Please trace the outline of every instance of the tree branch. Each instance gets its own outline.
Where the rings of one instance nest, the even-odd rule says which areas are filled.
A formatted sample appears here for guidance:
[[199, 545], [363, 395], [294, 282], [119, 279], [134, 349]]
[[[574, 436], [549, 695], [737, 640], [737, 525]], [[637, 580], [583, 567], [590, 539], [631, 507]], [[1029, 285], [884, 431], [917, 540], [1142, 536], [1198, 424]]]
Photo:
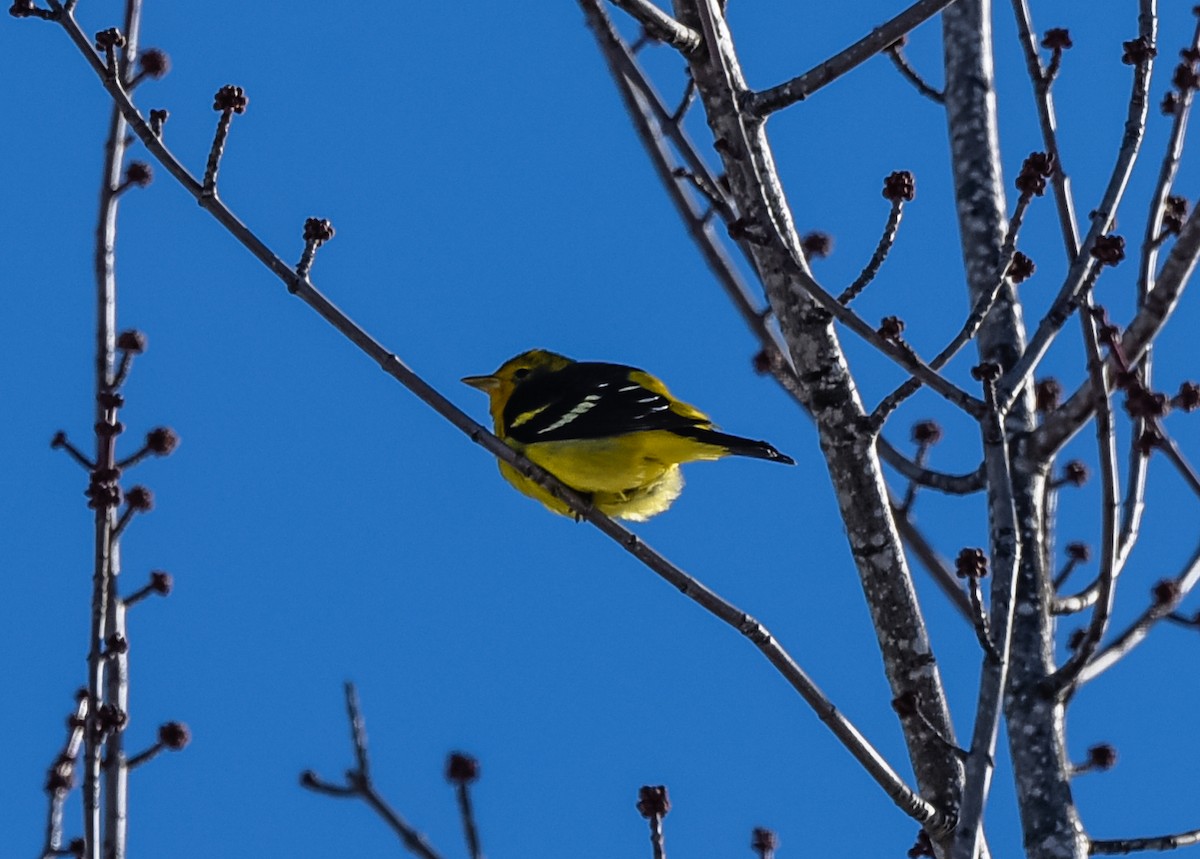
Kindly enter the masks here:
[[872, 32], [841, 52], [796, 78], [761, 92], [747, 93], [744, 102], [745, 109], [752, 116], [761, 118], [803, 100], [821, 88], [890, 46], [930, 18], [952, 4], [956, 0], [919, 0], [903, 12], [876, 28]]
[[661, 10], [649, 0], [610, 0], [617, 6], [641, 23], [648, 35], [685, 53], [690, 53], [700, 48], [701, 42], [699, 34], [684, 26]]
[[355, 756], [356, 766], [347, 772], [345, 785], [339, 785], [324, 781], [311, 771], [305, 771], [299, 781], [304, 788], [326, 795], [343, 798], [361, 798], [396, 834], [407, 851], [423, 859], [441, 859], [441, 855], [431, 846], [425, 836], [405, 821], [383, 798], [375, 788], [370, 775], [370, 764], [364, 723], [354, 683], [346, 682], [345, 689], [347, 713]]

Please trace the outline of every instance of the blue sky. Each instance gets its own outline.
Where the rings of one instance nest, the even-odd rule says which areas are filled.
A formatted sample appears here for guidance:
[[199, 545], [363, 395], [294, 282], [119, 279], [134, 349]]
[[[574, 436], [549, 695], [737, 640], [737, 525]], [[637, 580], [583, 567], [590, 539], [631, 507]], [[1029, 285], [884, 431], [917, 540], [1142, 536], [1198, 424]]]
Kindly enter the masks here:
[[[120, 326], [142, 328], [150, 341], [126, 388], [127, 453], [153, 425], [170, 424], [183, 440], [174, 457], [142, 464], [130, 478], [155, 490], [156, 509], [133, 523], [122, 546], [128, 592], [159, 567], [175, 576], [176, 593], [131, 610], [131, 749], [150, 743], [158, 723], [177, 718], [192, 727], [193, 744], [132, 774], [131, 855], [391, 855], [395, 840], [364, 806], [302, 792], [296, 778], [307, 767], [335, 779], [351, 762], [340, 684], [353, 678], [363, 699], [379, 788], [448, 856], [463, 855], [452, 792], [441, 776], [446, 753], [461, 748], [483, 761], [475, 805], [489, 856], [647, 856], [646, 827], [633, 808], [640, 784], [669, 785], [668, 848], [674, 855], [747, 855], [751, 827], [776, 828], [786, 855], [901, 855], [916, 832], [756, 652], [589, 527], [552, 516], [502, 482], [490, 458], [394, 383], [286, 291], [160, 171], [154, 184], [124, 198], [118, 248]], [[138, 105], [171, 109], [166, 141], [198, 173], [215, 125], [211, 94], [228, 82], [247, 89], [250, 110], [235, 120], [220, 178], [221, 197], [284, 258], [299, 258], [304, 218], [330, 217], [338, 235], [318, 256], [312, 278], [335, 302], [443, 392], [484, 421], [485, 398], [457, 382], [531, 346], [646, 367], [732, 432], [767, 439], [799, 462], [790, 469], [742, 459], [692, 466], [676, 507], [635, 530], [670, 558], [768, 625], [837, 704], [905, 775], [908, 771], [871, 629], [812, 429], [793, 403], [749, 367], [756, 346], [694, 251], [637, 142], [576, 4], [376, 4], [346, 15], [298, 0], [282, 15], [274, 4], [148, 2], [142, 40], [171, 54], [172, 73], [137, 90]], [[0, 201], [9, 227], [0, 315], [7, 352], [8, 503], [0, 543], [11, 589], [0, 610], [10, 647], [2, 731], [13, 740], [0, 789], [0, 842], [26, 857], [40, 849], [45, 769], [60, 745], [73, 691], [84, 681], [91, 542], [84, 473], [47, 445], [56, 429], [87, 443], [91, 419], [92, 234], [108, 105], [96, 79], [55, 25], [4, 18], [0, 29], [9, 121], [0, 141], [10, 176]], [[893, 255], [858, 307], [867, 320], [898, 313], [917, 351], [931, 355], [957, 328], [966, 310], [942, 115], [879, 58], [769, 124], [799, 228], [832, 233], [835, 253], [815, 270], [831, 290], [848, 284], [871, 253], [887, 213], [880, 183], [894, 169], [912, 169], [918, 184]], [[1194, 828], [1200, 752], [1194, 740], [1196, 634], [1170, 627], [1078, 696], [1069, 723], [1072, 756], [1103, 740], [1118, 746], [1118, 768], [1076, 783], [1084, 821], [1099, 838]], [[1082, 213], [1094, 206], [1117, 151], [1130, 74], [1118, 57], [1137, 26], [1128, 5], [1046, 3], [1035, 9], [1037, 27], [1069, 26], [1075, 43], [1056, 86], [1064, 154]], [[751, 85], [772, 86], [842, 49], [905, 4], [872, 0], [829, 15], [778, 0], [730, 4]], [[1143, 609], [1149, 587], [1192, 554], [1198, 505], [1161, 460], [1154, 460], [1146, 534], [1122, 582], [1117, 627]], [[974, 636], [921, 574], [917, 577], [961, 737], [969, 735], [979, 664]], [[1006, 176], [1040, 143], [1009, 10], [1001, 3], [996, 22], [998, 91]], [[1020, 243], [1040, 269], [1021, 289], [1032, 316], [1045, 309], [1065, 270], [1050, 200], [1034, 205]], [[932, 463], [949, 471], [972, 470], [981, 455], [973, 428], [922, 393], [896, 417], [888, 436], [905, 446], [912, 421], [936, 415], [948, 432]], [[945, 556], [985, 540], [980, 501], [920, 496], [917, 516]], [[1184, 303], [1158, 354], [1157, 377], [1168, 390], [1195, 374], [1195, 308]], [[1138, 237], [1168, 122], [1153, 110], [1142, 161], [1118, 223]], [[997, 856], [1020, 849], [1007, 765], [1001, 760], [989, 820]], [[1155, 102], [1194, 23], [1185, 4], [1165, 4]], [[903, 378], [850, 337], [845, 341], [862, 393], [871, 404]], [[1095, 539], [1098, 505], [1092, 485], [1063, 497], [1061, 541]], [[1135, 268], [1130, 262], [1101, 279], [1097, 296], [1123, 322], [1131, 309]], [[1077, 334], [1069, 327], [1047, 361], [1072, 389], [1083, 374]], [[937, 22], [914, 33], [909, 55], [934, 81], [941, 79]], [[668, 101], [678, 97], [682, 61], [663, 47], [647, 56]], [[87, 33], [118, 23], [120, 3], [83, 0], [79, 14]], [[1175, 414], [1167, 423], [1193, 459], [1200, 458], [1195, 418]], [[1187, 157], [1176, 188], [1195, 199], [1198, 164]], [[1090, 458], [1095, 441], [1082, 432], [1069, 454]], [[973, 358], [964, 354], [950, 374], [965, 385]]]

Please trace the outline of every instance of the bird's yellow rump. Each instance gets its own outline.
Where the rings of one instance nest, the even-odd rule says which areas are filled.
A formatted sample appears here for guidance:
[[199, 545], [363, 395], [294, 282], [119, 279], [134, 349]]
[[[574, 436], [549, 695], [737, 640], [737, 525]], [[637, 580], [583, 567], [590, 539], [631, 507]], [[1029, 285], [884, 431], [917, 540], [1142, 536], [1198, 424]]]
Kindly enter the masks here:
[[[680, 493], [683, 483], [681, 463], [739, 455], [793, 464], [793, 460], [765, 442], [725, 434], [715, 429], [710, 418], [694, 407], [673, 397], [662, 382], [644, 371], [629, 366], [597, 362], [577, 362], [548, 350], [534, 349], [510, 359], [490, 375], [464, 377], [463, 382], [488, 394], [495, 435], [577, 491], [589, 497], [596, 508], [609, 516], [641, 521], [667, 509]], [[510, 483], [558, 514], [573, 515], [566, 505], [506, 463], [499, 462], [500, 472]]]

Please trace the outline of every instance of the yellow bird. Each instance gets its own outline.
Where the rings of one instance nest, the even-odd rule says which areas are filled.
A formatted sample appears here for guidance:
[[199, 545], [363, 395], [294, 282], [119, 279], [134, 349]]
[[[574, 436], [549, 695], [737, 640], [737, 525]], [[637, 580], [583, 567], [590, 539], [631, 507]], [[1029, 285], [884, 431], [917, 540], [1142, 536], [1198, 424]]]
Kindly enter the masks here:
[[[469, 376], [461, 381], [488, 394], [495, 435], [588, 498], [597, 509], [612, 517], [641, 521], [667, 509], [683, 489], [681, 463], [739, 455], [793, 464], [793, 460], [767, 443], [718, 432], [709, 417], [694, 407], [673, 397], [662, 382], [644, 371], [626, 365], [577, 361], [537, 348], [510, 359], [491, 375]], [[566, 505], [506, 463], [498, 463], [502, 475], [519, 490], [561, 515], [574, 515]]]

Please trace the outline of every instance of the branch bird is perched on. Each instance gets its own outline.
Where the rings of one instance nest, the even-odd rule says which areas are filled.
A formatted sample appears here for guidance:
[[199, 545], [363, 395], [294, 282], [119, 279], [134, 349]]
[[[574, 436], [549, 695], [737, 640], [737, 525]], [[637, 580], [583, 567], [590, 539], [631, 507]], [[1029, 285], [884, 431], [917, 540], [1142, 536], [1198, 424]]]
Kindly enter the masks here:
[[[683, 487], [681, 463], [739, 455], [793, 464], [793, 460], [765, 442], [734, 436], [717, 431], [708, 415], [673, 397], [661, 381], [641, 370], [628, 366], [597, 362], [577, 362], [556, 353], [537, 349], [515, 356], [490, 375], [464, 377], [463, 382], [488, 394], [495, 435], [569, 486], [590, 498], [595, 508], [612, 517], [641, 521], [669, 508]], [[498, 463], [501, 473], [510, 483], [558, 514], [574, 515], [567, 505], [505, 462]]]

